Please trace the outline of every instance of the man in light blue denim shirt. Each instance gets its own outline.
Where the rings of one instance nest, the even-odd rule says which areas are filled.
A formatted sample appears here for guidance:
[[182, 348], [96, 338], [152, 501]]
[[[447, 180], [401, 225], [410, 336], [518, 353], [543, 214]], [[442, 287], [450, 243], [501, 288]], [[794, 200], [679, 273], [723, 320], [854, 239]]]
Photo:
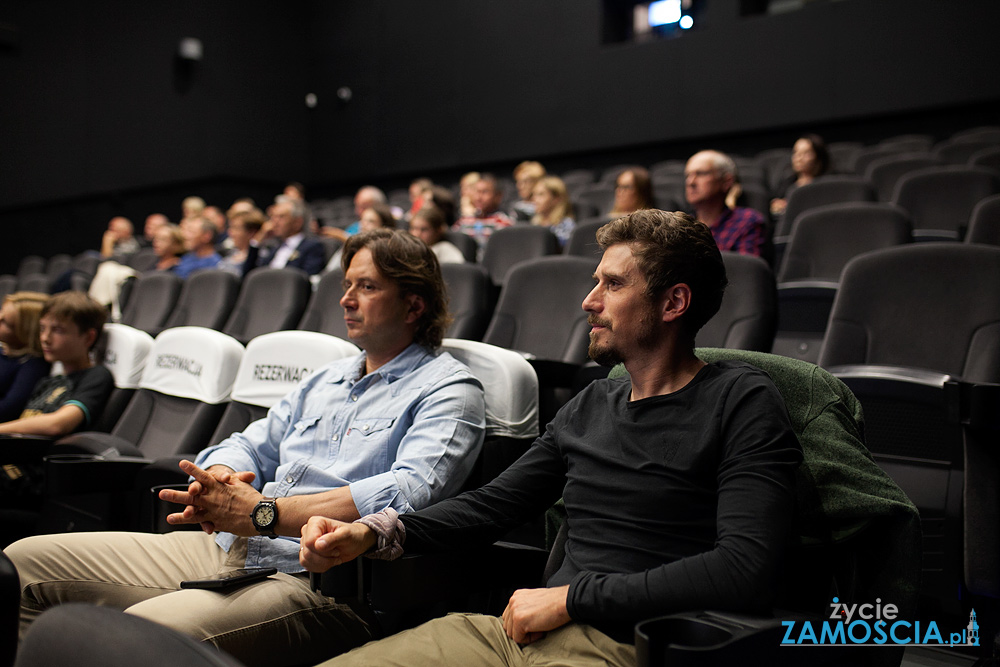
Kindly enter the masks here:
[[[422, 508], [458, 492], [473, 466], [484, 438], [485, 414], [482, 384], [449, 354], [437, 352], [448, 320], [444, 282], [434, 253], [407, 233], [378, 230], [351, 237], [344, 247], [345, 293], [342, 299], [349, 336], [364, 353], [323, 366], [270, 409], [267, 416], [180, 466], [194, 478], [186, 491], [162, 491], [160, 497], [186, 506], [167, 520], [175, 524], [200, 524], [204, 532], [181, 531], [164, 535], [101, 533], [40, 536], [20, 541], [8, 549], [22, 580], [21, 631], [45, 608], [62, 602], [87, 601], [122, 608], [214, 644], [250, 665], [306, 664], [370, 640], [369, 626], [348, 608], [312, 591], [298, 560], [300, 527], [313, 515], [331, 516], [346, 521], [389, 507], [401, 512]], [[179, 588], [180, 582], [240, 567], [276, 567], [279, 574], [253, 584], [220, 592]]]

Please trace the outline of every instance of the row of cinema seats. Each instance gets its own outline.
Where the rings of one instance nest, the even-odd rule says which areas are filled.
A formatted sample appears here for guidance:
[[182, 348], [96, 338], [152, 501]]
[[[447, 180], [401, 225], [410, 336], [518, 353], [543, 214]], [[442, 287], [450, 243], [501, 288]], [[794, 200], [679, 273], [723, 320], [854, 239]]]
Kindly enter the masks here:
[[[707, 360], [732, 359], [748, 362], [769, 372], [781, 393], [806, 457], [799, 476], [799, 508], [788, 566], [783, 576], [774, 617], [741, 615], [709, 610], [682, 613], [641, 622], [636, 626], [637, 665], [720, 664], [749, 659], [755, 664], [822, 665], [898, 665], [903, 647], [857, 647], [793, 651], [781, 645], [785, 618], [828, 619], [830, 591], [862, 599], [892, 600], [904, 618], [914, 619], [915, 591], [907, 588], [919, 566], [919, 532], [912, 507], [899, 490], [872, 462], [863, 444], [864, 430], [860, 409], [852, 393], [833, 376], [810, 364], [767, 354], [701, 349], [698, 353]], [[439, 604], [456, 604], [465, 611], [490, 610], [510, 587], [534, 586], [557, 566], [564, 551], [558, 539], [549, 554], [501, 543], [483, 551], [429, 557], [409, 556], [392, 563], [360, 560], [313, 579], [323, 591], [373, 610], [384, 635], [409, 625], [410, 615], [399, 627], [400, 611], [413, 612], [412, 604], [433, 615], [440, 613]], [[160, 627], [113, 611], [82, 606], [66, 606], [50, 611], [35, 625], [21, 650], [19, 666], [52, 664], [72, 650], [78, 664], [126, 665], [136, 647], [146, 646], [151, 666], [183, 658], [189, 665], [236, 665], [232, 660]], [[976, 551], [966, 569], [973, 571], [998, 555], [994, 543], [992, 552]], [[95, 633], [114, 639], [94, 642]], [[996, 511], [979, 519], [997, 519]]]
[[[46, 500], [38, 527], [44, 532], [110, 529], [163, 530], [167, 509], [160, 506], [150, 489], [187, 480], [177, 467], [178, 461], [222, 440], [256, 420], [314, 370], [331, 361], [358, 354], [358, 349], [347, 341], [321, 333], [301, 331], [274, 332], [254, 338], [245, 348], [229, 335], [196, 326], [167, 329], [155, 338], [123, 324], [110, 324], [105, 362], [115, 379], [115, 391], [100, 425], [109, 431], [89, 431], [68, 436], [55, 443], [33, 442], [21, 449], [24, 460], [45, 460]], [[518, 354], [479, 342], [446, 339], [443, 348], [467, 364], [482, 381], [486, 390], [487, 440], [469, 484], [477, 485], [494, 476], [524, 451], [538, 432], [538, 384], [532, 367]]]
[[[961, 626], [971, 605], [979, 610], [984, 638], [997, 630], [986, 623], [989, 609], [996, 616], [1000, 594], [1000, 545], [994, 529], [1000, 513], [996, 484], [1000, 470], [993, 446], [997, 433], [995, 413], [1000, 364], [1000, 249], [973, 244], [914, 244], [867, 254], [853, 261], [844, 275], [844, 289], [835, 303], [820, 362], [851, 388], [865, 410], [863, 420], [856, 407], [849, 410], [857, 422], [853, 427], [844, 413], [854, 396], [839, 388], [836, 403], [810, 404], [816, 382], [836, 388], [841, 386], [818, 367], [764, 354], [744, 359], [767, 366], [787, 401], [804, 401], [792, 417], [803, 445], [818, 417], [842, 402], [836, 421], [865, 441], [876, 462], [903, 489], [919, 510], [923, 544], [908, 551], [909, 557], [921, 556], [920, 618]], [[657, 620], [640, 641], [640, 651], [651, 664], [657, 651], [674, 655], [718, 643], [717, 650], [745, 652], [772, 643], [774, 627], [724, 616], [699, 615]], [[848, 542], [842, 546], [853, 556], [842, 562], [841, 545], [832, 554], [848, 567], [834, 571], [833, 578], [883, 575], [878, 563], [916, 568], [917, 563], [870, 555], [867, 542]], [[744, 284], [738, 267], [767, 267], [759, 259], [726, 256], [734, 286]], [[807, 484], [838, 484], [820, 460], [807, 469]], [[746, 319], [734, 313], [731, 302], [719, 315], [730, 321], [729, 332]], [[392, 574], [373, 574], [373, 588], [362, 597], [365, 604], [379, 599], [374, 582]], [[455, 579], [455, 563], [445, 566], [451, 581], [481, 581], [483, 574]], [[927, 266], [940, 267], [940, 279], [928, 275]], [[864, 535], [877, 536], [883, 528], [868, 527]], [[680, 638], [664, 647], [657, 641], [673, 636]], [[405, 568], [408, 585], [420, 580]], [[500, 562], [511, 564], [511, 556], [504, 551]], [[766, 643], [751, 639], [765, 632]], [[521, 362], [520, 356], [511, 354], [509, 363]], [[867, 452], [850, 465], [862, 465]], [[790, 381], [781, 374], [793, 368]], [[821, 655], [810, 653], [809, 660], [820, 660]], [[922, 283], [913, 277], [927, 275]]]
[[[830, 174], [864, 177], [872, 182], [879, 201], [890, 201], [894, 183], [904, 172], [918, 168], [948, 165], [991, 168], [1000, 172], [1000, 127], [980, 127], [961, 131], [942, 141], [928, 134], [909, 134], [890, 137], [868, 147], [854, 140], [828, 143], [831, 160]], [[737, 166], [744, 195], [743, 204], [768, 214], [771, 198], [785, 196], [785, 188], [793, 175], [790, 162], [791, 146], [763, 150], [753, 156], [732, 155]], [[559, 173], [573, 201], [577, 222], [606, 214], [613, 206], [615, 180], [621, 171], [635, 164], [616, 164], [599, 170], [578, 168]], [[667, 159], [647, 165], [658, 207], [673, 210], [684, 207], [684, 159]], [[351, 196], [313, 202], [314, 214], [327, 224], [345, 226], [355, 219]], [[500, 177], [506, 196], [501, 208], [508, 209], [517, 198], [513, 181]], [[388, 192], [390, 202], [405, 210], [409, 208], [408, 190]], [[452, 188], [457, 199], [460, 195], [457, 183]]]

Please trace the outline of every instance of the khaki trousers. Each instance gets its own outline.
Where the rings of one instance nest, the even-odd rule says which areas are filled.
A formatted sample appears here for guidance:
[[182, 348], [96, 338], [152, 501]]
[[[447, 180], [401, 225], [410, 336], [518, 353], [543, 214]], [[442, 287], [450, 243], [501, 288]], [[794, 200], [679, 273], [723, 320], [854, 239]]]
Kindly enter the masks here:
[[277, 574], [263, 581], [222, 592], [179, 588], [179, 582], [245, 566], [246, 540], [238, 540], [227, 555], [206, 533], [182, 531], [162, 535], [118, 532], [41, 535], [20, 540], [4, 550], [18, 570], [21, 586], [21, 637], [39, 613], [52, 606], [70, 602], [85, 602], [118, 608], [169, 627], [225, 650], [247, 665], [276, 666], [317, 662], [370, 640], [370, 628], [346, 606], [311, 590], [307, 575]]
[[431, 667], [452, 666], [456, 667], [483, 666], [582, 667], [595, 666], [635, 667], [635, 647], [617, 642], [590, 626], [572, 623], [550, 632], [542, 639], [521, 648], [506, 635], [499, 617], [469, 614], [450, 614], [417, 627], [365, 645], [324, 663], [318, 667], [353, 667], [396, 666]]

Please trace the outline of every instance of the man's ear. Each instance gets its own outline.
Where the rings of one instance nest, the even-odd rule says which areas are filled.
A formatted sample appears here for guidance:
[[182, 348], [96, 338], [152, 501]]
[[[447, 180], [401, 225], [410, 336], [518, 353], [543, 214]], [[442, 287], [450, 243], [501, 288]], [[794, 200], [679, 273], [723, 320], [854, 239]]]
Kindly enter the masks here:
[[664, 322], [670, 322], [676, 320], [686, 312], [690, 306], [692, 296], [690, 287], [684, 283], [679, 283], [668, 288], [665, 292], [660, 302], [661, 312], [661, 317]]
[[410, 294], [405, 297], [408, 309], [407, 310], [406, 323], [413, 323], [419, 320], [425, 310], [426, 306], [424, 300], [421, 296], [414, 294]]
[[92, 328], [87, 330], [85, 338], [87, 346], [88, 351], [93, 349], [98, 337], [98, 333], [97, 329]]

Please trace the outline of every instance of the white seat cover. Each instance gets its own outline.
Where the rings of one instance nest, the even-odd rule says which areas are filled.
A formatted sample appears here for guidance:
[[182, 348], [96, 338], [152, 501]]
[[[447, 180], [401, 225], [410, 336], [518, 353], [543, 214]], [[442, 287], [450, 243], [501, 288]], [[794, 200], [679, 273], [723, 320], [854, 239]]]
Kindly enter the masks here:
[[216, 331], [201, 327], [178, 327], [165, 330], [156, 337], [139, 388], [154, 390], [164, 394], [192, 399], [216, 405], [228, 400], [244, 350], [243, 346], [234, 338]]
[[239, 402], [268, 408], [291, 391], [304, 379], [317, 369], [332, 361], [359, 354], [360, 350], [350, 342], [327, 334], [305, 331], [280, 331], [255, 337], [248, 344], [233, 387], [232, 399]]
[[486, 425], [487, 436], [530, 438], [539, 434], [538, 383], [534, 369], [519, 353], [484, 343], [460, 339], [444, 339], [442, 349], [469, 367], [471, 373], [482, 382], [485, 391]]
[[138, 388], [154, 339], [144, 331], [120, 323], [109, 323], [104, 326], [107, 343], [103, 364], [112, 374], [116, 387], [123, 389], [134, 389]]

